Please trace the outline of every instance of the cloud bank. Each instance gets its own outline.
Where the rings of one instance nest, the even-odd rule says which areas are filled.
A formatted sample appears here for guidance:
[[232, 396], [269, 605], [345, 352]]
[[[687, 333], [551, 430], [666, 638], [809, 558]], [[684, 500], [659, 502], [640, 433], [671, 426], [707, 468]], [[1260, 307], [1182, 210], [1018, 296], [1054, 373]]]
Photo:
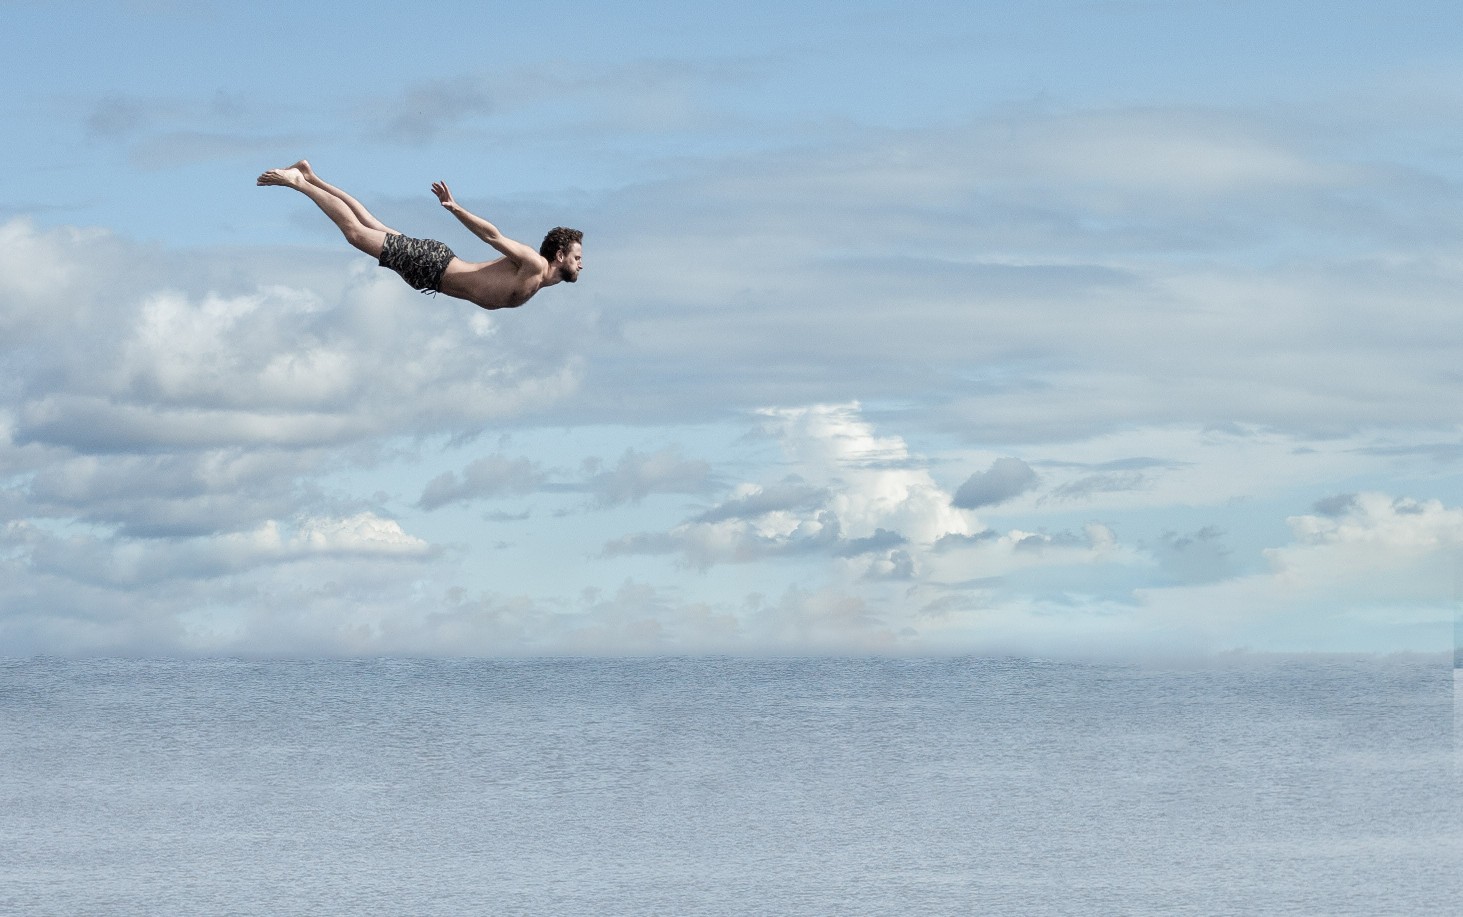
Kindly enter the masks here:
[[[1388, 154], [1378, 111], [1353, 114], [1354, 139], [1338, 149], [1329, 125], [1286, 112], [1129, 103], [967, 110], [938, 124], [896, 129], [837, 122], [706, 154], [687, 141], [657, 169], [548, 198], [468, 202], [520, 221], [566, 206], [591, 229], [585, 282], [503, 315], [416, 295], [343, 245], [304, 203], [249, 189], [262, 226], [300, 218], [322, 245], [155, 244], [123, 229], [84, 229], [27, 215], [0, 221], [0, 638], [3, 652], [194, 652], [203, 653], [1040, 652], [1435, 647], [1446, 626], [1460, 527], [1462, 438], [1451, 412], [1463, 344], [1456, 332], [1460, 229], [1453, 185], [1412, 158]], [[687, 137], [717, 121], [712, 86], [755, 84], [776, 68], [746, 62], [681, 83], [676, 63], [616, 70], [608, 83], [572, 73], [535, 91], [566, 101], [575, 135], [606, 155], [676, 113]], [[148, 162], [223, 161], [268, 141], [241, 101], [104, 96], [77, 119], [86, 136]], [[565, 156], [524, 104], [473, 74], [412, 81], [360, 130], [374, 144], [468, 143], [491, 117]], [[593, 103], [630, 86], [621, 133]]]

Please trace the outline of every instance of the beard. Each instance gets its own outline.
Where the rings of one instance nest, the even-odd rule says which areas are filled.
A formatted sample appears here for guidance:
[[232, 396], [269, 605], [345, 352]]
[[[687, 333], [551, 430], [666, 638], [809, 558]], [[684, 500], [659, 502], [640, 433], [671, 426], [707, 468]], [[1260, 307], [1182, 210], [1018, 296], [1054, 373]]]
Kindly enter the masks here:
[[560, 269], [559, 275], [561, 280], [571, 283], [577, 282], [579, 272], [566, 267]]

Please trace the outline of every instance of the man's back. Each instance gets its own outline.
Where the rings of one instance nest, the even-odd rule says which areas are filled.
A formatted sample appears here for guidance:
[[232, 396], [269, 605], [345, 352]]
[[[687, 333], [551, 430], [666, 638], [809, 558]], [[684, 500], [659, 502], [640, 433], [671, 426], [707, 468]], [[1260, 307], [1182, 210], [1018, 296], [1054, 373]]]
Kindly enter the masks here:
[[468, 262], [456, 257], [448, 266], [442, 276], [441, 289], [444, 294], [469, 301], [485, 309], [513, 308], [522, 305], [543, 287], [549, 264], [541, 257], [536, 256], [533, 263], [526, 259], [516, 263], [506, 257], [489, 262]]

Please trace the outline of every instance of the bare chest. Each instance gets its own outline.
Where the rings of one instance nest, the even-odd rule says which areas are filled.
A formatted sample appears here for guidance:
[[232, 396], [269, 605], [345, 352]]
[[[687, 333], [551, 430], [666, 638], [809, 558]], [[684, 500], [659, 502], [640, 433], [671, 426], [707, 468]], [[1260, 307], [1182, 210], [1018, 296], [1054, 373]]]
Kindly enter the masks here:
[[521, 305], [534, 295], [541, 286], [541, 278], [537, 272], [529, 272], [517, 269], [514, 264], [506, 259], [483, 263], [471, 263], [455, 258], [444, 272], [441, 284], [442, 292], [450, 296], [467, 300], [487, 309], [510, 308]]

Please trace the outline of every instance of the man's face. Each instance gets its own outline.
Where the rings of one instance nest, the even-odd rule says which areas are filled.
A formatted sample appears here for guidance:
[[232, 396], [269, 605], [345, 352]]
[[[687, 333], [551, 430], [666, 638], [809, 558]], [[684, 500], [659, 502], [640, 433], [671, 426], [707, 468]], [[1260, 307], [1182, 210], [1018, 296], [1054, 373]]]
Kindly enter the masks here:
[[568, 282], [576, 282], [583, 265], [582, 248], [581, 243], [575, 242], [566, 250], [561, 252], [559, 256], [560, 262], [560, 278]]

